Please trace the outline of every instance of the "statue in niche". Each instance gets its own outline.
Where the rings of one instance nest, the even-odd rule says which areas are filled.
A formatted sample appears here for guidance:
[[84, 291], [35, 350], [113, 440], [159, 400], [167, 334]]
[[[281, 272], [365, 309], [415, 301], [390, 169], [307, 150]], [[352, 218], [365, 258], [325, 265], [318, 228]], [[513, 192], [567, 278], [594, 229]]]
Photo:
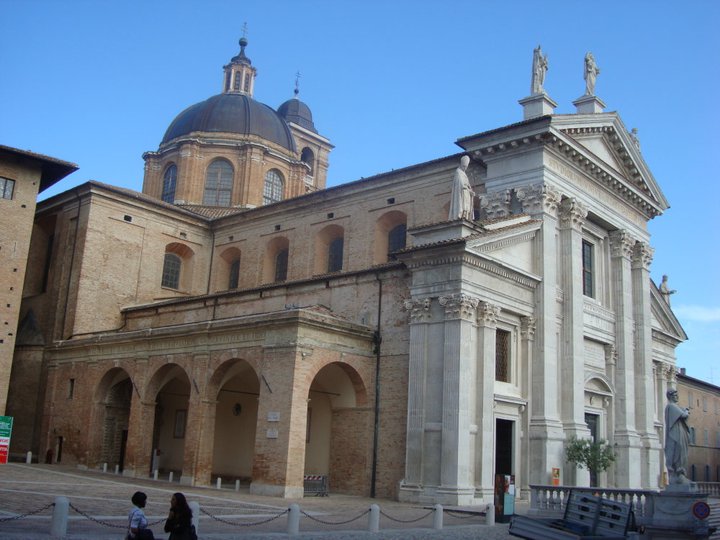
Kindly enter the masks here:
[[659, 288], [660, 293], [668, 305], [670, 305], [670, 296], [678, 291], [669, 288], [668, 283], [668, 278], [667, 274], [662, 276], [662, 281]]
[[687, 422], [689, 415], [689, 409], [684, 409], [677, 405], [678, 399], [677, 389], [669, 388], [666, 393], [668, 400], [665, 410], [665, 446], [664, 450], [669, 481], [670, 484], [689, 484], [686, 474], [688, 462], [688, 449], [690, 438], [690, 434]]
[[546, 73], [548, 69], [548, 62], [547, 55], [543, 55], [541, 49], [540, 45], [534, 50], [533, 57], [531, 87], [531, 95], [536, 95], [545, 93], [544, 88], [543, 87]]
[[456, 169], [454, 175], [451, 196], [450, 206], [448, 219], [451, 220], [463, 219], [473, 221], [474, 217], [474, 198], [475, 194], [470, 184], [466, 171], [470, 160], [469, 156], [465, 155], [460, 159], [460, 164]]
[[584, 76], [586, 85], [585, 95], [591, 96], [595, 95], [595, 85], [597, 76], [600, 72], [600, 70], [596, 63], [592, 53], [588, 52], [585, 56], [584, 62], [585, 64]]

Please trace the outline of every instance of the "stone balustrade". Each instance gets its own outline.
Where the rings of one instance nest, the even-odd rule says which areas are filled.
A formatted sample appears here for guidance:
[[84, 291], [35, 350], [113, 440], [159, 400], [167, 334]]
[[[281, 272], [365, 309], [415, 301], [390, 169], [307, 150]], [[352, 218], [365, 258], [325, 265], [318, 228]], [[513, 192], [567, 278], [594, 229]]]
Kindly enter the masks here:
[[650, 495], [658, 492], [651, 490], [593, 487], [583, 487], [540, 485], [530, 485], [530, 504], [529, 515], [537, 515], [541, 514], [545, 516], [556, 514], [562, 516], [570, 491], [583, 492], [626, 503], [631, 503], [636, 517], [642, 517], [652, 510], [649, 507]]

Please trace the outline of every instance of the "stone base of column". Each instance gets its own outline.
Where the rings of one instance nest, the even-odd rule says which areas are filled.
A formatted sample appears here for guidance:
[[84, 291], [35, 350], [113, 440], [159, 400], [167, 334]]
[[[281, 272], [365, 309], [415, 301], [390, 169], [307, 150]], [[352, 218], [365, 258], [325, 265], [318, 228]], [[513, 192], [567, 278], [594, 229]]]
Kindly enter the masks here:
[[418, 484], [413, 484], [401, 482], [399, 487], [398, 498], [399, 502], [403, 502], [416, 503], [421, 502], [424, 494], [424, 487]]
[[475, 494], [475, 487], [455, 486], [441, 486], [437, 488], [435, 499], [435, 502], [446, 505], [472, 505], [476, 503]]
[[181, 485], [191, 486], [195, 486], [194, 477], [191, 475], [181, 475], [179, 481]]
[[640, 464], [642, 457], [640, 438], [633, 432], [616, 433], [615, 438], [616, 459], [614, 467], [615, 469], [616, 486], [620, 486], [624, 488], [639, 489], [642, 487], [642, 477]]
[[250, 494], [268, 496], [288, 498], [303, 498], [304, 494], [304, 487], [287, 486], [266, 484], [256, 482], [252, 482], [249, 489]]

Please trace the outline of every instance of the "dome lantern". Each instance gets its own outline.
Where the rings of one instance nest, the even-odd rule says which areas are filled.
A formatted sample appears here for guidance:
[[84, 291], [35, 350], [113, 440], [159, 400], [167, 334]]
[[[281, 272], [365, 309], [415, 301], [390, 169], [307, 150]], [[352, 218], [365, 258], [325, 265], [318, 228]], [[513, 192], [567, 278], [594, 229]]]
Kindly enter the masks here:
[[254, 89], [254, 83], [257, 71], [252, 65], [251, 60], [246, 56], [245, 51], [248, 41], [245, 35], [247, 25], [245, 24], [243, 30], [243, 36], [239, 39], [240, 52], [231, 59], [230, 63], [224, 66], [224, 76], [223, 93], [243, 94], [252, 97]]

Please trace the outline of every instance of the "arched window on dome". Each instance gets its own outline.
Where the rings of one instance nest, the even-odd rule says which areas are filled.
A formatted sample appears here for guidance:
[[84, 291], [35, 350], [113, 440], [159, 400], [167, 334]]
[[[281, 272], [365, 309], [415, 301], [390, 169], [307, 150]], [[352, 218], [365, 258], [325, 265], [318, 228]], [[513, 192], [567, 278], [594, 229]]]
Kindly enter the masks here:
[[163, 183], [161, 199], [165, 202], [174, 204], [177, 179], [177, 168], [175, 164], [171, 164], [165, 171], [163, 178]]
[[265, 205], [281, 201], [283, 197], [283, 187], [284, 183], [282, 175], [277, 169], [270, 169], [265, 176], [263, 195], [263, 204]]
[[223, 159], [217, 159], [208, 166], [203, 198], [203, 204], [209, 206], [222, 206], [226, 207], [231, 205], [232, 188], [233, 180], [233, 167], [229, 162]]

